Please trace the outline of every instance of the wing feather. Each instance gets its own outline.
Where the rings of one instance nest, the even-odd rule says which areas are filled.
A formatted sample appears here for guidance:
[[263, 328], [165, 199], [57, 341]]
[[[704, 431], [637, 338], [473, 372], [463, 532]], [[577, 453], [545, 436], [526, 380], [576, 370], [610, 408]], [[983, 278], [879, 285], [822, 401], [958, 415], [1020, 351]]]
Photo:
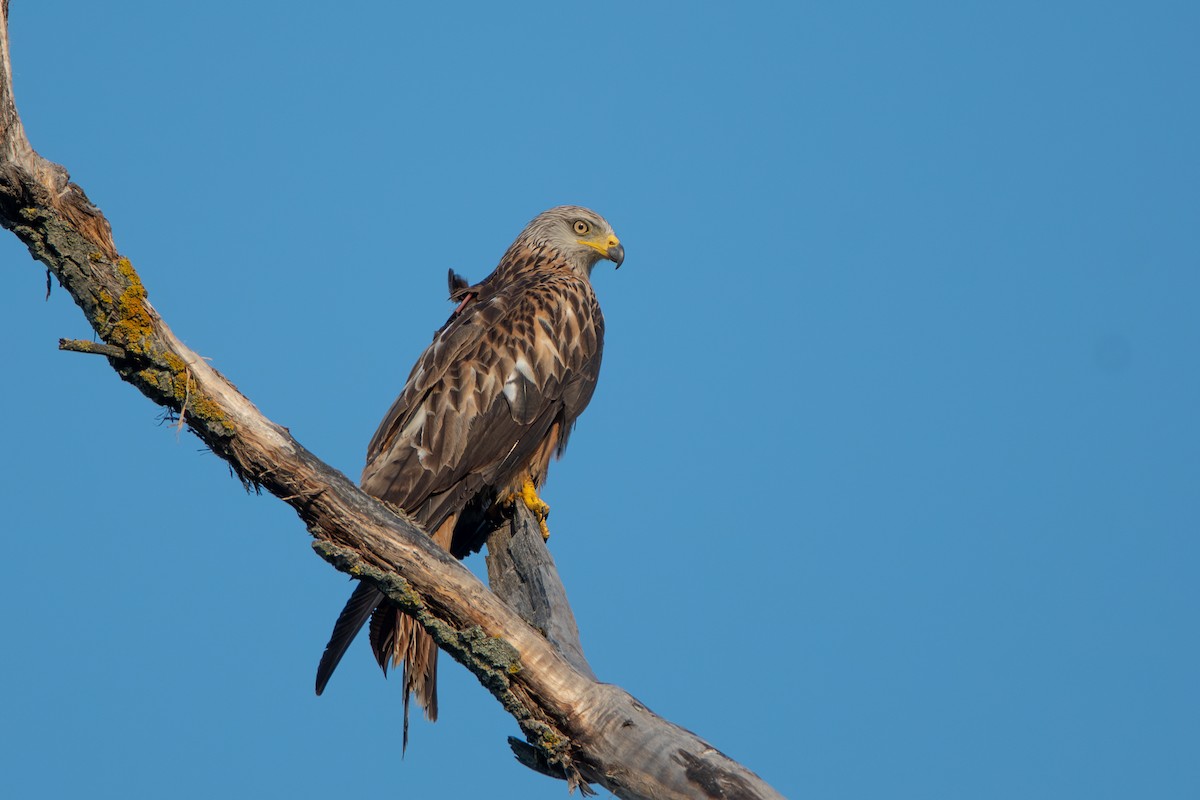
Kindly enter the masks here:
[[444, 517], [486, 486], [501, 489], [528, 463], [557, 424], [557, 450], [565, 445], [565, 435], [594, 392], [602, 348], [603, 321], [589, 284], [577, 277], [540, 275], [535, 280], [518, 281], [464, 307], [427, 348], [371, 442], [361, 484], [370, 493], [410, 511], [428, 529], [436, 528]]

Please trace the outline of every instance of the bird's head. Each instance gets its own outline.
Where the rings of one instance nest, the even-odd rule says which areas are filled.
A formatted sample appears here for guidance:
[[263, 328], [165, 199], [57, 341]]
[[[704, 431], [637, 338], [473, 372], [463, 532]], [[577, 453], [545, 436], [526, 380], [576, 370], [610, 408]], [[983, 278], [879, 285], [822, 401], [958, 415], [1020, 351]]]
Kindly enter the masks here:
[[609, 223], [597, 213], [589, 209], [577, 206], [559, 206], [541, 213], [528, 224], [518, 241], [524, 240], [526, 244], [536, 248], [549, 247], [556, 251], [584, 275], [590, 275], [592, 269], [599, 260], [608, 259], [620, 267], [624, 258], [624, 249]]

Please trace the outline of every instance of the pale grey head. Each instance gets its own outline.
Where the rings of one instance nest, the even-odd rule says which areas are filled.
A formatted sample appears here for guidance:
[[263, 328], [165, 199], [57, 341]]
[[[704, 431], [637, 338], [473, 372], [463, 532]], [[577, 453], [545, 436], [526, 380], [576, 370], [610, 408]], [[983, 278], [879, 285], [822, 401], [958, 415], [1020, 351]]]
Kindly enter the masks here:
[[609, 223], [597, 213], [584, 207], [566, 205], [553, 208], [541, 213], [529, 223], [513, 245], [514, 249], [524, 246], [532, 249], [551, 248], [558, 253], [579, 272], [589, 276], [593, 267], [602, 259], [613, 261], [619, 269], [624, 259], [624, 249]]

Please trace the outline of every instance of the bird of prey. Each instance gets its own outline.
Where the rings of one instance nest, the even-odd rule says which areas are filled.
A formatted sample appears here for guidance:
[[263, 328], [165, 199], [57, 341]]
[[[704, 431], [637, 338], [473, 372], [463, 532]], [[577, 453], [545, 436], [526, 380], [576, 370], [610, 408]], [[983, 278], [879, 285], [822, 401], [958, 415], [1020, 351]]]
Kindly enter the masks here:
[[[360, 485], [367, 493], [402, 508], [441, 546], [460, 559], [482, 547], [490, 513], [519, 497], [544, 520], [548, 508], [537, 495], [552, 455], [561, 455], [574, 424], [593, 394], [602, 358], [604, 321], [589, 279], [593, 268], [603, 258], [621, 266], [625, 250], [607, 221], [590, 209], [561, 205], [536, 216], [508, 249], [492, 274], [473, 287], [451, 270], [450, 287], [457, 308], [415, 364], [403, 388], [371, 439]], [[409, 698], [414, 694], [430, 720], [437, 719], [436, 676], [437, 646], [425, 631], [374, 588], [360, 582], [338, 618], [317, 670], [316, 691], [320, 695], [352, 640], [370, 617], [370, 644], [381, 669], [403, 665], [404, 740], [407, 744]]]

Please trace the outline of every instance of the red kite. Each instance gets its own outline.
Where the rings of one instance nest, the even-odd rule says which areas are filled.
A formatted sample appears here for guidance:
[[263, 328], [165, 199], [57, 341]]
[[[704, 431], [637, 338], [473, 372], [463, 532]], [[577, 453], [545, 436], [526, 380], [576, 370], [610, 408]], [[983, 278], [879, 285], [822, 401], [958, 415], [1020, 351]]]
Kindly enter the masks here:
[[[549, 209], [530, 222], [484, 282], [471, 286], [451, 272], [452, 299], [460, 304], [418, 360], [402, 390], [370, 442], [361, 482], [364, 491], [403, 509], [444, 548], [460, 559], [480, 548], [488, 527], [486, 515], [498, 505], [520, 496], [543, 520], [548, 509], [537, 495], [552, 456], [562, 454], [574, 424], [593, 394], [602, 359], [604, 320], [590, 282], [591, 269], [603, 258], [621, 266], [625, 251], [609, 224], [595, 212], [574, 205]], [[353, 638], [370, 617], [370, 643], [381, 668], [403, 664], [405, 745], [407, 741], [409, 697], [414, 694], [430, 720], [437, 720], [436, 644], [422, 628], [371, 586], [359, 583], [339, 617], [317, 670], [316, 691], [320, 695]]]

